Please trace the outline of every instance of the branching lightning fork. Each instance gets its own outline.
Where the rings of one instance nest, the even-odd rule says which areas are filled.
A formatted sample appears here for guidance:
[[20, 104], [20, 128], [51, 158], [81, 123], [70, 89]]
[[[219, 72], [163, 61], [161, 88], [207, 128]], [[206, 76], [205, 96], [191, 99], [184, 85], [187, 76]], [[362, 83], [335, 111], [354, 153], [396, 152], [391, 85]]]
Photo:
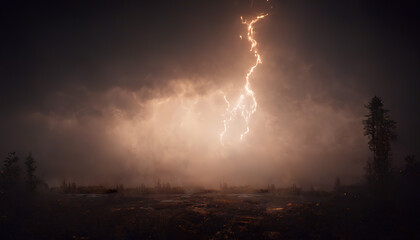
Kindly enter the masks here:
[[[224, 142], [224, 138], [229, 128], [232, 121], [237, 117], [242, 117], [245, 122], [246, 126], [246, 130], [240, 135], [240, 141], [250, 132], [249, 123], [250, 117], [254, 114], [256, 110], [258, 105], [256, 99], [254, 91], [251, 89], [250, 78], [255, 69], [258, 65], [262, 63], [260, 54], [258, 53], [257, 46], [257, 42], [254, 37], [254, 24], [258, 22], [261, 19], [267, 16], [269, 14], [262, 14], [248, 22], [242, 17], [241, 18], [243, 24], [247, 25], [247, 36], [248, 40], [251, 44], [250, 52], [251, 51], [256, 59], [255, 64], [249, 69], [246, 75], [246, 82], [244, 87], [243, 92], [239, 97], [236, 103], [232, 109], [229, 100], [224, 95], [224, 99], [227, 105], [225, 118], [223, 121], [224, 128], [220, 135], [220, 141], [223, 146]], [[245, 97], [251, 97], [251, 103], [244, 102]]]

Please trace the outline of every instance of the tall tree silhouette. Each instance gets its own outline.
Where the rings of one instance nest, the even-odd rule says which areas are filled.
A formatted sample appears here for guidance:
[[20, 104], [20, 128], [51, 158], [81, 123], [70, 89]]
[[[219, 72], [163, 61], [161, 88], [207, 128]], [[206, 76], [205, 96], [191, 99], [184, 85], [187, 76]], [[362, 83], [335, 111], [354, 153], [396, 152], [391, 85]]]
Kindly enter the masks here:
[[341, 182], [339, 177], [337, 177], [335, 183], [334, 187], [334, 191], [339, 191], [341, 187]]
[[1, 173], [2, 181], [3, 188], [7, 188], [11, 185], [17, 182], [20, 172], [20, 168], [18, 164], [19, 159], [15, 152], [10, 152], [6, 158], [5, 158]]
[[364, 127], [364, 135], [369, 137], [369, 148], [373, 153], [373, 158], [369, 159], [367, 163], [367, 177], [370, 184], [371, 184], [379, 190], [384, 190], [390, 182], [391, 178], [391, 147], [390, 142], [396, 138], [394, 131], [396, 127], [396, 122], [390, 119], [389, 110], [384, 109], [382, 100], [379, 96], [374, 96], [366, 107], [368, 109], [368, 113], [365, 117], [367, 118], [363, 121]]
[[35, 190], [37, 183], [37, 179], [35, 175], [35, 171], [37, 167], [36, 168], [36, 163], [34, 159], [31, 154], [30, 152], [25, 162], [26, 168], [26, 174], [27, 172], [26, 180], [28, 188], [32, 191]]

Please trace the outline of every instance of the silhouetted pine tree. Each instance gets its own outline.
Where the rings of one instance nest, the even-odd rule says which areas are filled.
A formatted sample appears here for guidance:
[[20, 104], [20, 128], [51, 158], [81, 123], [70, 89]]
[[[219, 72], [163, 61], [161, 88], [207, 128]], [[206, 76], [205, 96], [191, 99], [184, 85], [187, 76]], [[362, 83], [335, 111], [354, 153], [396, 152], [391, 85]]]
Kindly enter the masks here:
[[389, 184], [391, 180], [391, 147], [390, 142], [396, 138], [394, 131], [396, 127], [396, 122], [390, 119], [389, 110], [384, 109], [382, 100], [379, 96], [374, 96], [366, 107], [369, 112], [365, 117], [367, 118], [363, 121], [364, 127], [364, 135], [369, 137], [369, 148], [373, 153], [373, 158], [369, 159], [366, 166], [367, 174], [367, 178], [370, 184], [378, 190], [384, 190]]
[[25, 162], [26, 168], [26, 174], [27, 172], [26, 180], [28, 188], [32, 191], [33, 191], [36, 189], [37, 183], [38, 182], [36, 177], [35, 174], [36, 167], [36, 163], [34, 159], [31, 154], [30, 152]]
[[18, 162], [19, 158], [17, 156], [15, 152], [10, 152], [4, 161], [4, 162], [1, 173], [2, 179], [2, 186], [3, 188], [7, 188], [11, 185], [17, 182], [20, 172], [20, 168], [18, 164]]

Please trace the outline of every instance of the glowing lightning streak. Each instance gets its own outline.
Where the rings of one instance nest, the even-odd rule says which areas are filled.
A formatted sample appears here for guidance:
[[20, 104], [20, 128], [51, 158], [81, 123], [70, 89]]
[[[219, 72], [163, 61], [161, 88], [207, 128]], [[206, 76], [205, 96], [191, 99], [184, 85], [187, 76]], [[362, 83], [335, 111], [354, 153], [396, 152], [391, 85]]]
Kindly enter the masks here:
[[[254, 92], [251, 88], [250, 82], [250, 78], [254, 70], [258, 65], [262, 63], [261, 58], [256, 47], [257, 47], [257, 42], [254, 37], [254, 30], [253, 25], [263, 18], [269, 14], [264, 14], [258, 16], [249, 22], [249, 23], [241, 17], [242, 23], [248, 26], [247, 36], [248, 40], [251, 44], [250, 51], [254, 53], [256, 60], [255, 64], [250, 68], [246, 75], [246, 83], [244, 87], [245, 94], [241, 94], [235, 106], [230, 111], [230, 104], [225, 95], [224, 99], [227, 104], [226, 112], [228, 113], [228, 117], [223, 121], [224, 129], [220, 135], [220, 141], [223, 145], [223, 139], [229, 127], [229, 123], [240, 113], [246, 124], [246, 130], [240, 135], [240, 140], [243, 140], [244, 136], [249, 133], [249, 122], [250, 118], [255, 112], [257, 108], [257, 103]], [[252, 98], [252, 104], [247, 108], [243, 101], [246, 95]], [[242, 39], [242, 36], [239, 37]]]

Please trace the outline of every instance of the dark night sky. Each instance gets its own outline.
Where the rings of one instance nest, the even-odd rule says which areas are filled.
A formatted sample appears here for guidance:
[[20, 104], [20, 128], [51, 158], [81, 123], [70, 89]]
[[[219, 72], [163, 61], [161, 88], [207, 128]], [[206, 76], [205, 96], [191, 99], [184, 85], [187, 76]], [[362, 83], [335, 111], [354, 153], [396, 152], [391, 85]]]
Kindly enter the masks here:
[[[249, 17], [269, 10], [270, 16], [257, 25], [257, 37], [264, 63], [255, 75], [254, 85], [261, 110], [255, 117], [255, 123], [269, 122], [269, 148], [252, 147], [264, 137], [262, 133], [249, 136], [252, 156], [264, 165], [255, 175], [249, 173], [254, 166], [251, 160], [243, 160], [243, 165], [233, 182], [244, 183], [243, 178], [256, 179], [262, 175], [271, 176], [264, 181], [307, 184], [316, 181], [322, 186], [332, 183], [336, 175], [343, 176], [345, 182], [358, 182], [362, 174], [364, 162], [369, 155], [363, 135], [361, 121], [365, 112], [363, 105], [375, 94], [381, 96], [393, 119], [397, 121], [398, 141], [393, 145], [396, 163], [407, 154], [419, 155], [420, 144], [418, 139], [420, 116], [419, 100], [420, 48], [419, 8], [408, 1], [271, 1], [272, 9], [263, 1], [239, 1], [214, 1], [70, 1], [3, 1], [0, 8], [2, 29], [0, 76], [3, 84], [0, 89], [1, 153], [5, 156], [8, 151], [33, 152], [38, 161], [40, 174], [52, 184], [64, 177], [85, 183], [107, 183], [103, 179], [125, 182], [138, 181], [134, 176], [141, 175], [141, 181], [154, 181], [157, 177], [187, 183], [197, 175], [192, 173], [205, 163], [195, 164], [192, 159], [199, 156], [195, 149], [202, 151], [209, 144], [205, 141], [196, 146], [178, 135], [173, 136], [157, 126], [163, 116], [168, 121], [178, 118], [168, 111], [189, 101], [200, 104], [200, 116], [210, 116], [212, 100], [219, 90], [241, 85], [244, 73], [250, 64], [246, 41], [238, 41], [238, 35], [244, 34], [239, 16]], [[119, 134], [111, 135], [123, 128], [128, 132], [140, 131], [142, 138], [133, 142], [144, 147], [131, 146], [132, 135], [116, 139]], [[231, 180], [225, 176], [235, 171], [235, 161], [222, 176], [216, 175], [201, 182]], [[275, 166], [287, 170], [283, 178], [264, 173]], [[308, 174], [308, 169], [317, 166], [325, 170], [325, 165], [332, 165], [324, 172]], [[157, 110], [160, 100], [174, 103], [165, 110]], [[236, 147], [226, 155], [243, 157]], [[178, 86], [186, 86], [186, 93], [179, 97]], [[214, 104], [214, 110], [223, 109], [223, 100]], [[163, 114], [156, 121], [149, 117], [157, 112]], [[209, 129], [216, 128], [221, 119], [216, 119]], [[130, 150], [123, 143], [124, 139], [130, 139]], [[186, 131], [185, 136], [203, 138]], [[174, 162], [175, 166], [161, 167], [169, 162]], [[109, 116], [118, 111], [118, 118]], [[320, 175], [327, 175], [329, 179], [321, 179]], [[135, 161], [121, 160], [134, 157]], [[290, 123], [289, 130], [283, 128]], [[214, 170], [222, 166], [215, 164]], [[212, 159], [210, 155], [202, 159]], [[340, 120], [349, 121], [348, 125]]]

